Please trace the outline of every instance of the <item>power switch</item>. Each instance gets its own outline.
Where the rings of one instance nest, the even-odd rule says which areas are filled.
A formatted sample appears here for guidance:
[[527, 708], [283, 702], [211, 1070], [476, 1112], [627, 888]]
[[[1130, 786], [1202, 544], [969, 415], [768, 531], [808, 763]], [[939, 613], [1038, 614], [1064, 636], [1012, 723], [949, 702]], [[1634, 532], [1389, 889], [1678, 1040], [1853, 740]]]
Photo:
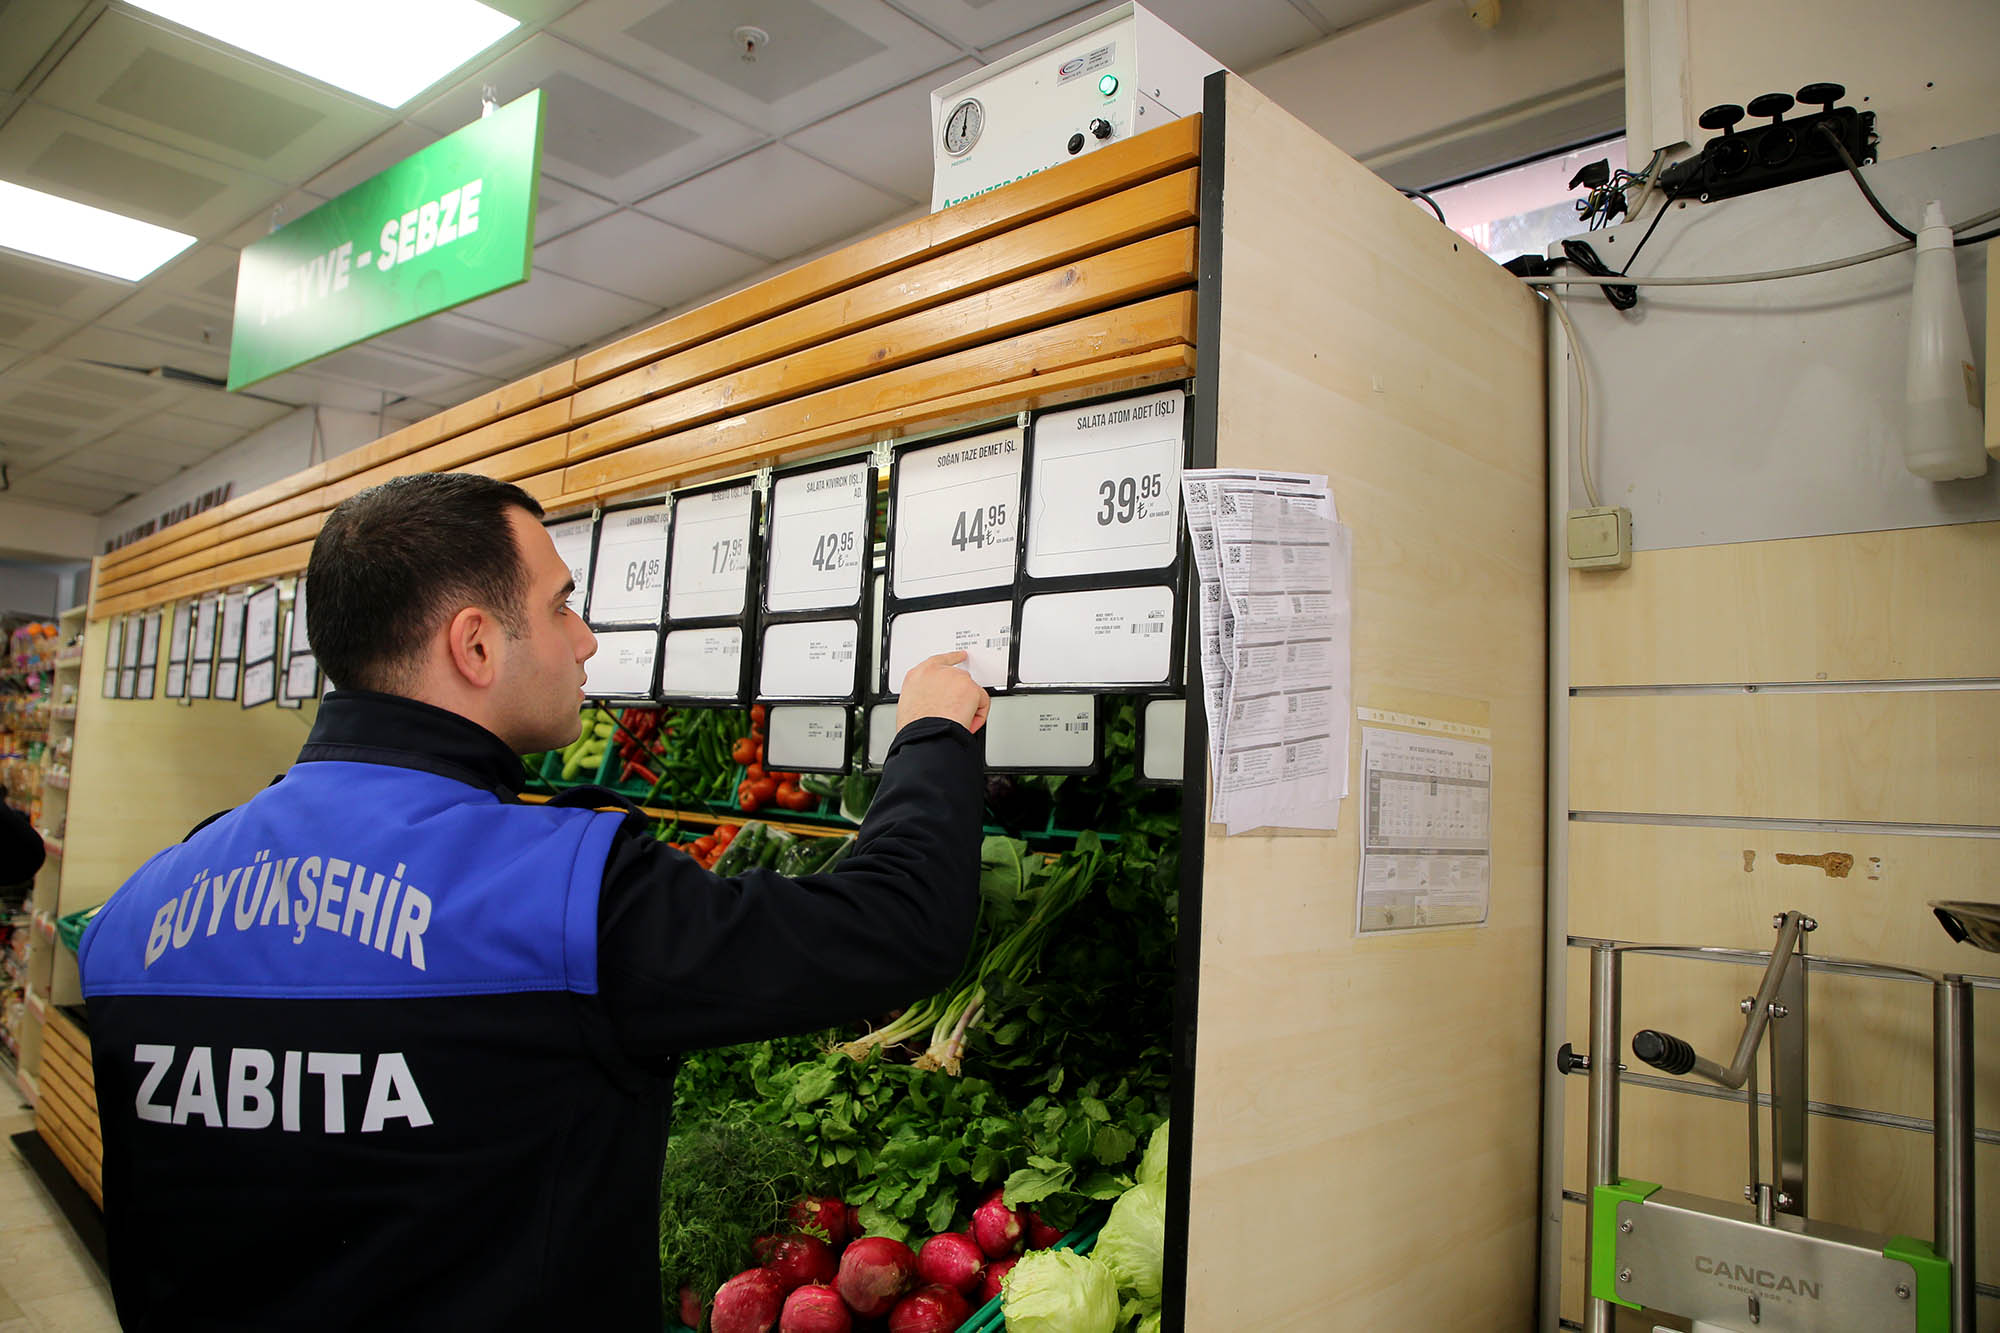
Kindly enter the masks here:
[[1086, 143], [1085, 136], [1081, 133], [1073, 133], [1067, 143], [1067, 150], [1070, 155], [1075, 155], [1081, 152]]
[[1632, 550], [1632, 522], [1630, 509], [1622, 507], [1598, 507], [1571, 511], [1567, 518], [1566, 547], [1569, 567], [1581, 569], [1622, 569], [1630, 566]]

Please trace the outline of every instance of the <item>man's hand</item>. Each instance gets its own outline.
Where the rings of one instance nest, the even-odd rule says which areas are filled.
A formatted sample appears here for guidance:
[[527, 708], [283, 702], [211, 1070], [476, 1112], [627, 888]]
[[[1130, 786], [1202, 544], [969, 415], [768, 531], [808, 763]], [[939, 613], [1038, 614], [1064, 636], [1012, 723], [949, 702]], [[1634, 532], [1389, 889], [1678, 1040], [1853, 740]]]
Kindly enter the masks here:
[[903, 682], [897, 713], [897, 730], [925, 717], [942, 717], [958, 722], [970, 732], [977, 733], [987, 720], [990, 698], [961, 665], [968, 658], [965, 652], [949, 652], [927, 658], [910, 669]]

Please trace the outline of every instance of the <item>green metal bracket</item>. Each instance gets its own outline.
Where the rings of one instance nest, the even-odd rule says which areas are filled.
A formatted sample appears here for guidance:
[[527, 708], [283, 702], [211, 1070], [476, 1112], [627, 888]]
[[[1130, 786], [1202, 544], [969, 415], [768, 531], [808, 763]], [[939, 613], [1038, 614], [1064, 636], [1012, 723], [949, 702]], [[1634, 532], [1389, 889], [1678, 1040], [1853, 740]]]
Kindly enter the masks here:
[[1884, 1247], [1883, 1254], [1887, 1258], [1909, 1264], [1914, 1271], [1918, 1333], [1947, 1333], [1951, 1314], [1950, 1265], [1929, 1243], [1907, 1236], [1896, 1236]]
[[1617, 1209], [1621, 1202], [1641, 1203], [1662, 1187], [1656, 1184], [1633, 1180], [1623, 1180], [1596, 1188], [1593, 1195], [1590, 1214], [1592, 1267], [1590, 1288], [1592, 1297], [1633, 1309], [1643, 1308], [1634, 1303], [1620, 1298], [1617, 1293]]

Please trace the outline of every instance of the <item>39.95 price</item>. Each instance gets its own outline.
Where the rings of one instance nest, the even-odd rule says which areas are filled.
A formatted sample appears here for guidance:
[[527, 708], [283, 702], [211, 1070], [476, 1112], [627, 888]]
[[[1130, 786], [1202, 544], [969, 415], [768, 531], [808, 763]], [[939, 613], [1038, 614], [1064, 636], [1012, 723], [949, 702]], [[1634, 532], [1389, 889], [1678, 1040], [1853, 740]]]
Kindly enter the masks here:
[[1129, 523], [1156, 511], [1157, 505], [1149, 507], [1148, 501], [1158, 502], [1163, 493], [1162, 474], [1154, 473], [1138, 477], [1108, 478], [1099, 485], [1098, 494], [1102, 506], [1095, 516], [1100, 527]]

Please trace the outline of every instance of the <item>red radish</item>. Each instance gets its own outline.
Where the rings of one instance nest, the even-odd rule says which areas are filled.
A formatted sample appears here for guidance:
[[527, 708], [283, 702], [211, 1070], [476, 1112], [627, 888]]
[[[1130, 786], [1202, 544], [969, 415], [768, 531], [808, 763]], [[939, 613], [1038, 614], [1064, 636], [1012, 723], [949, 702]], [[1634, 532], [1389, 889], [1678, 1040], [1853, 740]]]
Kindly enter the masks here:
[[1026, 1248], [1033, 1250], [1046, 1249], [1055, 1245], [1065, 1233], [1061, 1230], [1048, 1224], [1034, 1210], [1027, 1210], [1025, 1214], [1026, 1224]]
[[912, 1284], [916, 1266], [915, 1256], [906, 1244], [886, 1237], [865, 1237], [851, 1243], [841, 1259], [835, 1285], [840, 1295], [857, 1315], [871, 1318], [888, 1313]]
[[784, 1297], [778, 1277], [766, 1269], [750, 1269], [728, 1280], [717, 1291], [710, 1317], [711, 1333], [771, 1333], [777, 1324]]
[[700, 1296], [692, 1286], [688, 1285], [681, 1288], [678, 1294], [679, 1319], [686, 1329], [697, 1330], [701, 1329], [704, 1310], [704, 1303]]
[[1010, 1257], [993, 1262], [986, 1270], [979, 1293], [979, 1297], [982, 1305], [1002, 1296], [1002, 1284], [1006, 1275], [1018, 1262], [1018, 1258]]
[[969, 1292], [979, 1283], [984, 1265], [984, 1255], [972, 1238], [962, 1233], [951, 1232], [934, 1236], [925, 1242], [918, 1253], [917, 1272], [919, 1281], [945, 1286], [961, 1293]]
[[973, 1214], [971, 1231], [980, 1248], [988, 1258], [998, 1259], [1019, 1250], [1024, 1228], [1020, 1212], [1005, 1206], [1002, 1191], [995, 1191]]
[[779, 1333], [851, 1333], [853, 1326], [852, 1315], [833, 1286], [815, 1284], [799, 1287], [786, 1298], [780, 1317]]
[[753, 1245], [754, 1252], [766, 1271], [773, 1273], [780, 1281], [782, 1290], [788, 1293], [804, 1284], [831, 1284], [838, 1270], [832, 1247], [815, 1236], [796, 1235], [775, 1237], [760, 1237]]
[[966, 1319], [970, 1312], [964, 1298], [950, 1287], [932, 1284], [920, 1288], [897, 1304], [888, 1320], [888, 1333], [953, 1333]]
[[849, 1241], [862, 1238], [865, 1234], [866, 1230], [861, 1219], [859, 1207], [850, 1204], [845, 1207], [846, 1225], [846, 1236]]
[[859, 1229], [849, 1227], [850, 1208], [839, 1199], [806, 1197], [796, 1201], [790, 1209], [789, 1218], [794, 1228], [802, 1232], [815, 1231], [824, 1232], [828, 1244], [837, 1249], [849, 1238], [860, 1234]]

